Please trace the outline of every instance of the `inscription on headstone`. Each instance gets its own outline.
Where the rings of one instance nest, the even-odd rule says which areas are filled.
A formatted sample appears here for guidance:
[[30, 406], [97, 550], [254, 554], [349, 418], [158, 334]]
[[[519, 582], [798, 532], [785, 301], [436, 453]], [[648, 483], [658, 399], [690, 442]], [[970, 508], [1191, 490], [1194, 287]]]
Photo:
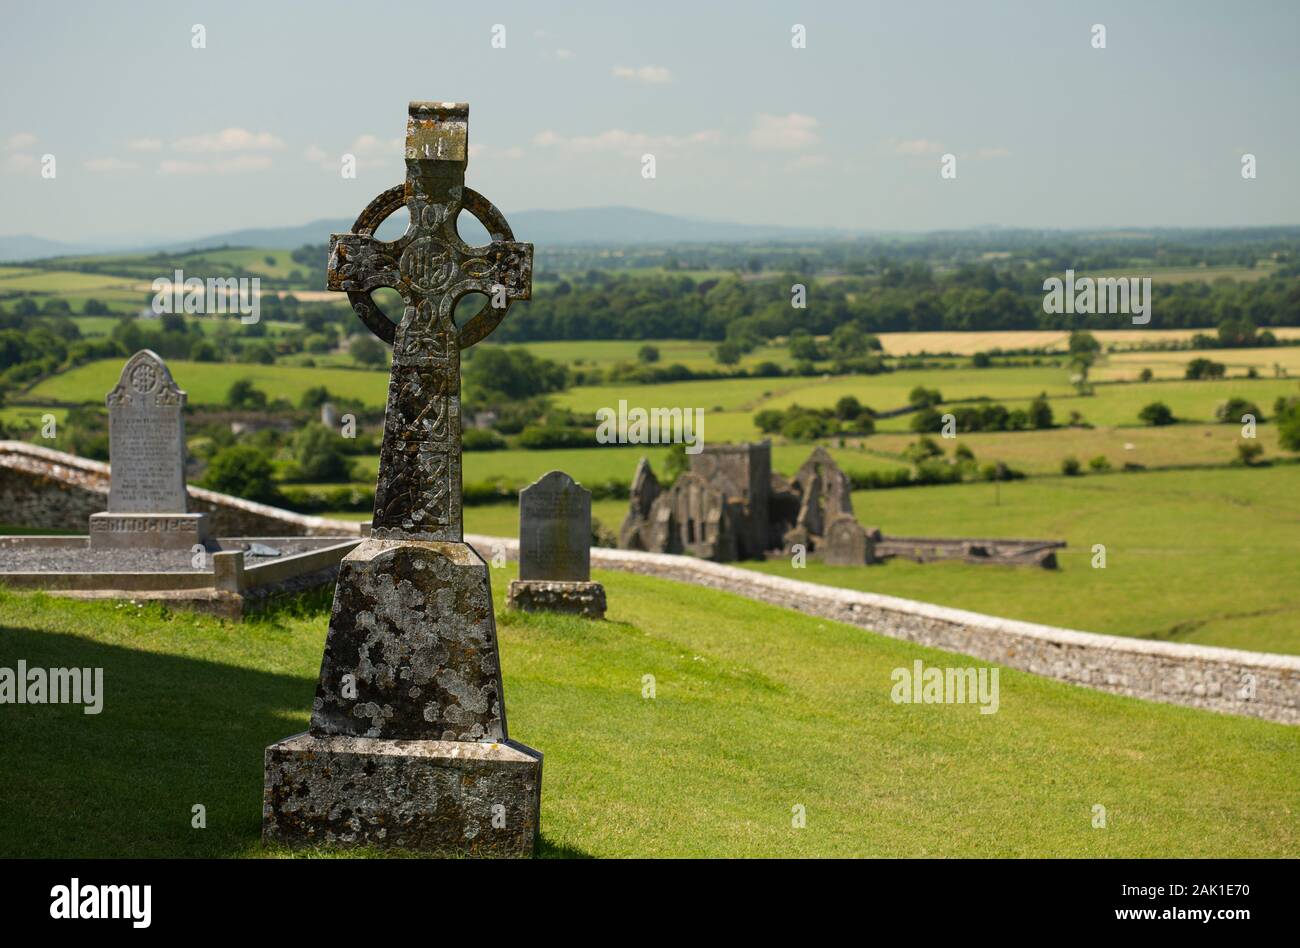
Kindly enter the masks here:
[[173, 380], [163, 360], [151, 350], [142, 350], [131, 357], [124, 367], [118, 384], [107, 396], [109, 411], [111, 478], [108, 512], [184, 513], [187, 509], [184, 469], [185, 445], [182, 413], [186, 396]]

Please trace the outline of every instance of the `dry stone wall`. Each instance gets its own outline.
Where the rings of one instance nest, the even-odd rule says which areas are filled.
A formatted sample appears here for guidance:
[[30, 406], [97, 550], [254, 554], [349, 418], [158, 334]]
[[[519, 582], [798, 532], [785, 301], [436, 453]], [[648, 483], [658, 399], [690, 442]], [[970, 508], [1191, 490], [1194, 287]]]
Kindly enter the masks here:
[[[0, 523], [47, 530], [87, 532], [89, 515], [107, 510], [110, 481], [109, 464], [23, 442], [0, 440]], [[188, 486], [188, 510], [210, 515], [210, 533], [219, 536], [357, 536], [360, 530], [359, 523], [301, 515], [294, 512], [197, 487]]]

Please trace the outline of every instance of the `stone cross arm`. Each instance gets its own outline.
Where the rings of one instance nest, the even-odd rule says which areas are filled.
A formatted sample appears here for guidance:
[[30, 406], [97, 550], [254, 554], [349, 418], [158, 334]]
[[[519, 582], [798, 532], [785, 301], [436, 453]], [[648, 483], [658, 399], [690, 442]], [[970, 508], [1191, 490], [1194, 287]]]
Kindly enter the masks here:
[[[350, 233], [332, 235], [327, 270], [327, 289], [347, 292], [359, 316], [379, 337], [392, 344], [397, 326], [376, 308], [369, 294], [382, 286], [397, 290], [407, 307], [418, 309], [426, 301], [442, 318], [450, 318], [457, 302], [468, 293], [486, 294], [489, 303], [457, 331], [461, 350], [486, 337], [502, 320], [511, 301], [530, 298], [533, 251], [532, 244], [516, 241], [503, 215], [481, 195], [464, 185], [467, 151], [468, 108], [465, 104], [412, 102], [410, 108], [406, 144], [407, 182], [382, 193], [360, 214]], [[456, 224], [462, 209], [479, 219], [491, 236], [491, 243], [480, 247], [469, 246], [460, 238]], [[405, 204], [410, 216], [407, 231], [394, 241], [382, 241], [373, 236], [380, 223]]]

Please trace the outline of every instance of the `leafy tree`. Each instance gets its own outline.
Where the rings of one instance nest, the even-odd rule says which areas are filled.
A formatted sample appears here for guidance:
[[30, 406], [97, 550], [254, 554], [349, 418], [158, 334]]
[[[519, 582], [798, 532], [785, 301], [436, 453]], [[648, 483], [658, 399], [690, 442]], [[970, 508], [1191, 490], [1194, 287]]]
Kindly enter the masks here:
[[264, 503], [275, 503], [280, 499], [272, 476], [272, 466], [270, 460], [259, 450], [251, 446], [238, 444], [220, 449], [212, 456], [202, 483], [210, 489]]
[[858, 399], [852, 395], [845, 395], [838, 400], [835, 406], [834, 412], [837, 419], [844, 420], [856, 419], [862, 412], [862, 406]]
[[738, 343], [731, 341], [724, 341], [717, 346], [715, 350], [715, 358], [718, 363], [722, 365], [729, 366], [738, 364], [742, 355], [742, 350]]
[[349, 356], [359, 364], [368, 367], [378, 367], [383, 365], [386, 360], [385, 348], [380, 342], [369, 335], [357, 335], [351, 342], [349, 348]]
[[1053, 413], [1044, 392], [1031, 402], [1028, 411], [1028, 422], [1034, 429], [1048, 429], [1053, 427]]
[[215, 362], [219, 361], [218, 353], [214, 344], [209, 340], [205, 338], [197, 338], [190, 347], [189, 356], [192, 361], [201, 362]]
[[657, 363], [660, 359], [660, 351], [656, 346], [650, 345], [644, 345], [639, 348], [637, 353], [638, 361], [644, 364], [648, 364]]
[[1207, 380], [1220, 379], [1224, 377], [1226, 369], [1224, 364], [1202, 357], [1198, 357], [1187, 364], [1185, 371], [1185, 377], [1190, 380]]
[[1079, 460], [1072, 456], [1068, 456], [1062, 460], [1061, 467], [1062, 473], [1067, 476], [1078, 476], [1081, 472], [1081, 466]]
[[928, 389], [923, 386], [916, 386], [910, 392], [908, 398], [909, 405], [916, 406], [923, 408], [936, 405], [942, 402], [942, 396], [939, 390], [935, 389]]
[[465, 368], [465, 380], [478, 401], [493, 405], [528, 399], [564, 389], [568, 383], [568, 370], [555, 362], [537, 357], [525, 349], [488, 346], [477, 349]]
[[1253, 416], [1256, 422], [1262, 422], [1264, 417], [1257, 405], [1251, 401], [1242, 397], [1232, 397], [1216, 407], [1215, 414], [1216, 421], [1223, 423], [1241, 424], [1244, 415], [1249, 414]]
[[792, 358], [799, 362], [813, 362], [823, 359], [825, 355], [814, 337], [808, 334], [806, 330], [797, 330], [789, 336], [789, 351]]
[[350, 479], [350, 463], [343, 448], [342, 439], [339, 434], [319, 423], [306, 424], [296, 433], [293, 444], [294, 458], [301, 476], [308, 481], [346, 481]]
[[1278, 414], [1276, 420], [1278, 427], [1280, 445], [1286, 450], [1294, 452], [1300, 452], [1300, 400], [1293, 399], [1284, 404]]
[[1173, 424], [1175, 419], [1171, 410], [1164, 402], [1156, 401], [1145, 406], [1139, 413], [1139, 420], [1150, 426], [1161, 426]]
[[227, 407], [238, 410], [265, 410], [267, 403], [266, 393], [254, 387], [252, 381], [248, 379], [239, 379], [233, 383], [228, 390], [226, 398]]

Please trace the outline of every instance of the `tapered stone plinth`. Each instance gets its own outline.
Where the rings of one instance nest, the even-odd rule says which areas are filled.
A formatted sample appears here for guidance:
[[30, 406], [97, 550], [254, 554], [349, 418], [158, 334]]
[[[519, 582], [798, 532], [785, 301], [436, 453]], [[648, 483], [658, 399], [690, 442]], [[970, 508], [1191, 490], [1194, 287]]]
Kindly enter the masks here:
[[534, 852], [539, 821], [542, 754], [514, 742], [401, 741], [337, 736], [321, 737], [303, 733], [269, 746], [265, 753], [264, 841], [295, 846], [406, 848], [444, 855], [527, 856]]
[[352, 845], [414, 848], [443, 853], [524, 855], [532, 853], [539, 827], [542, 754], [508, 740], [489, 576], [485, 562], [464, 542], [369, 539], [342, 561], [309, 731], [267, 748], [263, 835], [265, 840], [290, 845]]

